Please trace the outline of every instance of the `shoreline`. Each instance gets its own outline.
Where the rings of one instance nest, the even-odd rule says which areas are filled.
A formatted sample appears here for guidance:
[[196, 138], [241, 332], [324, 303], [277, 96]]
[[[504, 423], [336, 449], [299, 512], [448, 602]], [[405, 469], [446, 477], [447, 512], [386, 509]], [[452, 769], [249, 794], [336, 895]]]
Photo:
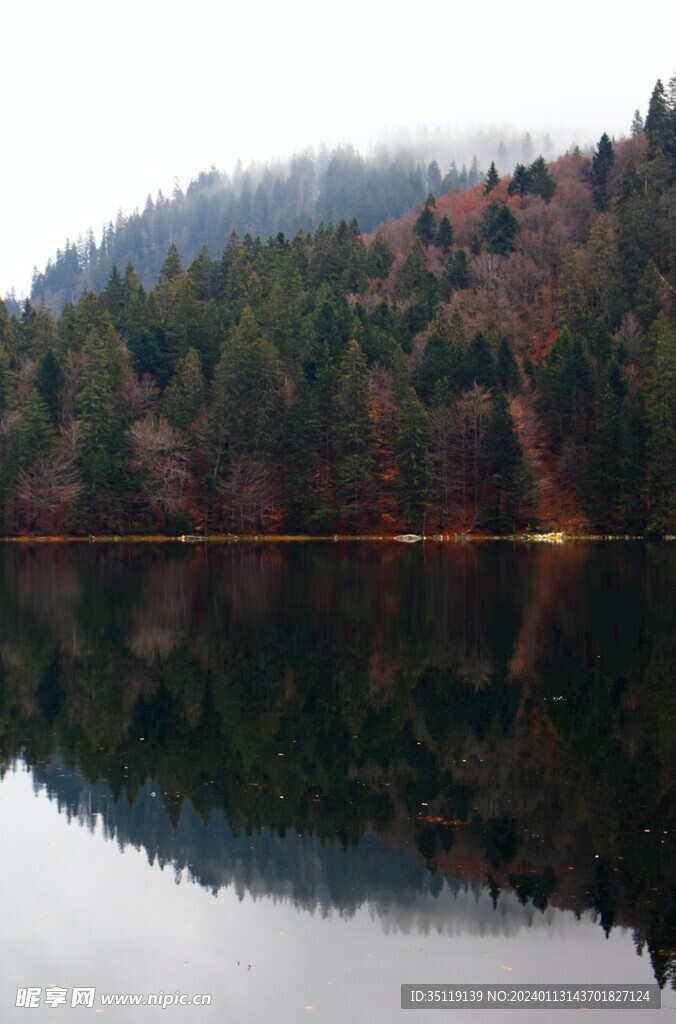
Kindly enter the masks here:
[[490, 534], [466, 534], [458, 533], [423, 535], [347, 534], [324, 535], [248, 534], [181, 535], [25, 535], [0, 537], [0, 543], [11, 544], [81, 544], [106, 543], [157, 544], [161, 543], [204, 544], [276, 543], [388, 543], [411, 544], [423, 543], [458, 544], [487, 542], [538, 543], [558, 544], [583, 541], [629, 541], [634, 542], [675, 541], [676, 536], [672, 535], [657, 538], [626, 534], [577, 534], [561, 532], [544, 533]]

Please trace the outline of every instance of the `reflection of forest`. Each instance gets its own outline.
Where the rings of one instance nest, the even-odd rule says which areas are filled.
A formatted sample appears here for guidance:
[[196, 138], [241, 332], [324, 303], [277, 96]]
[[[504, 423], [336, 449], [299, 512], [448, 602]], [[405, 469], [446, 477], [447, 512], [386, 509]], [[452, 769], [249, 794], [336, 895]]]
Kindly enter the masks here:
[[[541, 912], [549, 905], [593, 912], [607, 933], [616, 923], [633, 927], [639, 948], [647, 947], [659, 982], [674, 978], [674, 631], [670, 601], [676, 566], [673, 546], [575, 544], [554, 549], [506, 544], [404, 548], [393, 545], [328, 545], [310, 546], [140, 546], [6, 547], [0, 554], [0, 757], [5, 764], [23, 751], [27, 762], [44, 764], [54, 794], [75, 812], [86, 798], [104, 801], [108, 829], [122, 840], [144, 845], [151, 857], [183, 866], [203, 885], [280, 886], [301, 903], [330, 904], [347, 913], [356, 901], [393, 902], [388, 893], [432, 892], [468, 883], [485, 886], [493, 904], [514, 900]], [[82, 774], [55, 772], [48, 765], [56, 753]], [[237, 837], [249, 833], [257, 862], [248, 862]], [[348, 896], [344, 873], [363, 882]], [[163, 802], [148, 797], [151, 777]]]

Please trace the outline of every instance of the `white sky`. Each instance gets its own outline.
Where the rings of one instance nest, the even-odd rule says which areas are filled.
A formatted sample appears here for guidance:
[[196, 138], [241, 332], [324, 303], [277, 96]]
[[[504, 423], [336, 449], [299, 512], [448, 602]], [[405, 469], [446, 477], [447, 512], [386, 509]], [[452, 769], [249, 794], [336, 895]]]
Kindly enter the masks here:
[[457, 129], [509, 124], [519, 131], [549, 132], [560, 147], [597, 141], [601, 133], [626, 135], [635, 108], [645, 111], [657, 77], [666, 83], [676, 70], [676, 3], [652, 0], [639, 6], [618, 0], [567, 0], [566, 4], [496, 0], [429, 0], [425, 5], [399, 0], [344, 0], [339, 5], [307, 0], [263, 0], [248, 4], [215, 0], [118, 0], [113, 5], [89, 0], [10, 0], [3, 6], [0, 93], [3, 110], [3, 156], [0, 173], [0, 296], [14, 285], [19, 293], [29, 289], [32, 266], [42, 267], [59, 246], [93, 226], [98, 240], [102, 223], [145, 203], [146, 195], [170, 192], [175, 178], [183, 185], [213, 164], [229, 172], [237, 159], [282, 157], [300, 148], [350, 141], [362, 149], [389, 130], [446, 127]]

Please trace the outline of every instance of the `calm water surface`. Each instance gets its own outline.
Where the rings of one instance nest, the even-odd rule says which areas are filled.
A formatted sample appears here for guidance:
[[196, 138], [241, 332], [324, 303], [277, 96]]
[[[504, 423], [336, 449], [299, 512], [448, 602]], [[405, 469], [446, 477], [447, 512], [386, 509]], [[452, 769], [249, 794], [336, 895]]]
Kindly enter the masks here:
[[[601, 1022], [672, 1019], [676, 1004], [674, 807], [676, 622], [673, 616], [676, 546], [623, 544], [403, 546], [328, 544], [219, 547], [88, 545], [0, 548], [0, 1020], [87, 1021], [237, 1021], [430, 1021], [428, 1013], [399, 1010], [401, 983], [660, 983], [663, 1010], [596, 1013]], [[149, 994], [211, 994], [210, 1007], [101, 1007], [101, 994]], [[523, 1020], [524, 1011], [442, 1011], [453, 1023]], [[19, 987], [41, 988], [39, 1009], [15, 1007]], [[580, 1011], [534, 1011], [525, 1020], [573, 1021]], [[96, 989], [93, 1007], [69, 1005], [74, 987]], [[44, 1006], [45, 990], [53, 984], [67, 990], [67, 1005]]]

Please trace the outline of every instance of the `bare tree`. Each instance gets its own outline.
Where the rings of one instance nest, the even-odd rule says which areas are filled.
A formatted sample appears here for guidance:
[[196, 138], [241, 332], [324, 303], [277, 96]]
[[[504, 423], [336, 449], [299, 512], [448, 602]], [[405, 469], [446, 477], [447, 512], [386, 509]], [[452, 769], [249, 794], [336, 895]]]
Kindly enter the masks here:
[[41, 513], [47, 513], [52, 522], [57, 511], [75, 500], [81, 492], [83, 486], [76, 460], [76, 454], [65, 447], [37, 456], [29, 467], [22, 470], [19, 474], [17, 482], [17, 497], [26, 503], [29, 509], [29, 525], [32, 530], [39, 521]]
[[275, 490], [270, 471], [257, 460], [247, 455], [241, 455], [234, 460], [227, 481], [219, 486], [219, 490], [224, 500], [224, 508], [232, 530], [255, 532], [263, 530], [275, 511]]
[[151, 508], [160, 509], [166, 516], [176, 512], [182, 504], [184, 491], [190, 479], [188, 443], [181, 433], [170, 426], [165, 418], [148, 415], [144, 419], [136, 422], [130, 429], [128, 433], [133, 452], [131, 465], [143, 473], [142, 491]]

